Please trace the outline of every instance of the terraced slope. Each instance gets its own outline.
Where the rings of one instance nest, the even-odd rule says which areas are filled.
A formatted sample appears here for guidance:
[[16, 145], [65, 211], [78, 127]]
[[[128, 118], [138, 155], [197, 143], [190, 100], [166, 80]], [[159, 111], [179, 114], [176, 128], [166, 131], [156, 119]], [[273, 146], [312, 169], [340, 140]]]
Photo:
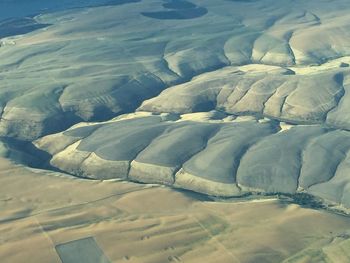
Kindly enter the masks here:
[[[147, 99], [157, 96], [162, 90], [183, 82], [200, 85], [201, 92], [196, 91], [188, 98], [177, 97], [171, 99], [164, 97], [169, 91], [143, 106], [144, 110], [177, 111], [192, 111], [212, 109], [216, 106], [225, 109], [228, 113], [257, 112], [292, 120], [313, 121], [325, 120], [327, 112], [333, 110], [328, 121], [342, 127], [347, 125], [346, 117], [342, 116], [346, 108], [341, 98], [346, 92], [348, 66], [350, 51], [349, 14], [350, 4], [346, 0], [328, 1], [245, 1], [180, 1], [119, 1], [108, 2], [112, 6], [91, 7], [41, 15], [34, 18], [38, 25], [51, 25], [26, 35], [1, 39], [0, 53], [0, 106], [1, 110], [0, 135], [29, 140], [62, 130], [77, 122], [107, 120], [119, 114], [134, 111]], [[219, 69], [208, 75], [209, 80], [202, 84], [188, 81], [197, 75]], [[255, 64], [270, 65], [258, 67], [259, 74], [241, 71], [235, 67], [249, 64], [255, 70]], [[326, 69], [320, 72], [311, 65], [320, 65], [327, 68], [327, 61], [336, 61], [331, 70]], [[223, 75], [226, 81], [214, 83], [213, 75]], [[279, 66], [273, 74], [265, 75], [272, 66]], [[180, 90], [184, 87], [176, 86], [170, 90]]]
[[310, 67], [284, 68], [275, 66], [255, 65], [236, 67], [231, 66], [198, 76], [191, 81], [187, 83], [171, 87], [163, 92], [158, 96], [144, 102], [140, 109], [155, 112], [170, 112], [185, 113], [215, 109], [236, 115], [253, 115], [269, 117], [278, 120], [282, 120], [297, 124], [303, 123], [310, 124], [320, 123], [334, 128], [345, 129], [350, 129], [350, 121], [348, 117], [349, 84], [350, 84], [349, 71], [348, 67], [340, 67], [342, 61], [349, 60], [350, 58], [343, 58], [339, 60], [332, 61], [324, 65]]
[[348, 164], [350, 144], [350, 133], [343, 130], [337, 130], [318, 125], [284, 125], [272, 120], [251, 120], [240, 117], [236, 119], [214, 112], [177, 116], [169, 114], [153, 115], [142, 113], [131, 116], [126, 116], [107, 122], [92, 124], [81, 124], [61, 133], [47, 136], [34, 142], [36, 146], [52, 155], [51, 164], [59, 169], [81, 177], [96, 179], [107, 179], [118, 178], [146, 183], [160, 183], [211, 195], [228, 197], [239, 196], [249, 193], [266, 193], [270, 194], [281, 193], [287, 194], [308, 193], [323, 199], [329, 204], [350, 208], [348, 185], [350, 181]]
[[[119, 178], [148, 183], [161, 183], [212, 195], [231, 197], [249, 193], [288, 194], [305, 193], [345, 209], [350, 207], [348, 165], [349, 161], [350, 95], [350, 2], [346, 0], [323, 0], [243, 1], [239, 0], [201, 1], [126, 1], [125, 0], [78, 5], [86, 7], [45, 14], [31, 18], [18, 29], [20, 33], [31, 32], [27, 34], [1, 38], [0, 50], [0, 134], [4, 143], [1, 154], [19, 159], [36, 151], [19, 151], [10, 140], [34, 142], [35, 146], [42, 151], [38, 159], [47, 153], [51, 165], [74, 175], [98, 179]], [[6, 27], [13, 25], [11, 20], [5, 23]], [[135, 112], [132, 116], [122, 114]]]

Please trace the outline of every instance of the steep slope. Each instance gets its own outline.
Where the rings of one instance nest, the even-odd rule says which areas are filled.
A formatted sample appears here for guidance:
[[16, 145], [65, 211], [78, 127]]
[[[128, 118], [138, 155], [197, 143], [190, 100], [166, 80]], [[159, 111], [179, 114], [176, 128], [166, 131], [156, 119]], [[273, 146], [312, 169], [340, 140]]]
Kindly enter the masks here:
[[236, 0], [204, 1], [117, 0], [113, 1], [83, 1], [76, 4], [66, 1], [57, 6], [32, 5], [33, 9], [41, 12], [43, 7], [49, 8], [43, 13], [36, 16], [8, 19], [0, 23], [0, 117], [1, 155], [21, 161], [32, 155], [35, 163], [49, 159], [52, 166], [77, 176], [95, 179], [111, 179], [118, 178], [146, 183], [160, 183], [212, 195], [228, 197], [250, 194], [281, 194], [310, 198], [310, 202], [321, 202], [347, 210], [350, 206], [348, 166], [349, 152], [350, 22], [349, 18], [350, 4], [348, 0], [324, 0], [320, 1], [282, 0], [240, 1]]
[[[271, 120], [251, 120], [206, 114], [197, 117], [193, 114], [178, 116], [167, 114], [159, 115], [140, 113], [135, 115], [127, 115], [104, 123], [88, 124], [81, 124], [61, 133], [44, 137], [35, 142], [36, 147], [53, 155], [49, 164], [62, 170], [80, 177], [96, 179], [107, 179], [118, 178], [146, 183], [158, 183], [191, 190], [210, 195], [225, 197], [241, 196], [250, 193], [282, 194], [293, 195], [299, 193], [306, 193], [321, 198], [327, 204], [346, 208], [350, 207], [347, 185], [350, 181], [348, 175], [347, 154], [350, 149], [349, 137], [350, 132], [331, 129], [321, 125], [296, 125], [282, 130], [279, 122]], [[192, 117], [192, 121], [185, 120]]]
[[[144, 110], [159, 108], [171, 110], [201, 111], [216, 107], [216, 95], [222, 89], [218, 106], [232, 113], [265, 111], [266, 115], [301, 121], [321, 121], [326, 117], [326, 113], [334, 108], [346, 92], [343, 81], [348, 71], [345, 66], [333, 73], [325, 71], [313, 76], [304, 69], [350, 55], [348, 12], [350, 8], [348, 1], [338, 0], [336, 5], [331, 1], [293, 1], [289, 0], [277, 2], [271, 0], [257, 1], [180, 1], [109, 1], [110, 6], [80, 8], [36, 16], [35, 21], [40, 25], [49, 26], [26, 35], [1, 39], [0, 53], [1, 107], [0, 135], [32, 140], [46, 134], [63, 130], [73, 124], [85, 120], [106, 120], [122, 113], [134, 111], [143, 101], [159, 94], [163, 89], [191, 79], [199, 74], [232, 65], [261, 64], [281, 66], [288, 75], [295, 72], [296, 76], [251, 77], [249, 73], [240, 73], [246, 84], [240, 82], [242, 93], [247, 92], [246, 96], [233, 93], [231, 98], [226, 97], [240, 78], [235, 76], [228, 83], [217, 83], [211, 92], [205, 91], [190, 95], [200, 97], [175, 100], [171, 107], [160, 97], [161, 102], [145, 103]], [[346, 127], [346, 117], [339, 117], [347, 108], [342, 106], [329, 116], [329, 122]], [[303, 76], [288, 67], [298, 67], [304, 65]], [[107, 3], [90, 1], [79, 6], [91, 6]], [[348, 61], [339, 61], [339, 65], [346, 66]], [[222, 84], [231, 86], [224, 89]]]

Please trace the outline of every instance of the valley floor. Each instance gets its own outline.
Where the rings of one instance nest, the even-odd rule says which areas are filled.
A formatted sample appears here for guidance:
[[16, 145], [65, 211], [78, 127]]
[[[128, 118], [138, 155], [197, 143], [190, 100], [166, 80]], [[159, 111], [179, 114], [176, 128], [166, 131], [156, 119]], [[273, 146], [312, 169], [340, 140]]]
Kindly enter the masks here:
[[[173, 189], [156, 185], [145, 185], [119, 181], [84, 180], [53, 172], [31, 169], [10, 163], [7, 159], [0, 159], [0, 257], [2, 263], [13, 262], [59, 262], [68, 263], [90, 262], [82, 257], [89, 255], [90, 261], [95, 257], [100, 257], [101, 262], [147, 262], [151, 263], [178, 262], [335, 262], [350, 262], [350, 218], [320, 210], [313, 210], [271, 199], [260, 201], [215, 202], [190, 192], [183, 192]], [[69, 255], [69, 249], [73, 249], [74, 253]]]

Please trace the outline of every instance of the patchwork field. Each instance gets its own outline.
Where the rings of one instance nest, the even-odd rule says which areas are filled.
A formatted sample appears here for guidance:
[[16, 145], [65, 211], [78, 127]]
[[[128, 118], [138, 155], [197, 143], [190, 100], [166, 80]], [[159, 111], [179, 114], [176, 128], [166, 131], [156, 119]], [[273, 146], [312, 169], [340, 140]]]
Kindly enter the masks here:
[[[307, 209], [287, 202], [282, 202], [272, 198], [249, 201], [243, 199], [220, 201], [213, 201], [207, 197], [156, 185], [143, 185], [119, 181], [93, 181], [78, 179], [59, 173], [39, 171], [12, 164], [2, 159], [0, 177], [0, 253], [2, 262], [60, 262], [60, 257], [68, 261], [68, 254], [76, 260], [63, 262], [160, 262], [329, 262], [348, 262], [350, 258], [350, 218], [320, 210]], [[96, 255], [95, 250], [99, 251], [107, 261], [92, 261]], [[69, 254], [69, 243], [74, 241], [73, 253]], [[63, 245], [68, 246], [61, 254], [57, 253]], [[86, 244], [88, 238], [93, 239]], [[80, 249], [76, 248], [82, 242]]]

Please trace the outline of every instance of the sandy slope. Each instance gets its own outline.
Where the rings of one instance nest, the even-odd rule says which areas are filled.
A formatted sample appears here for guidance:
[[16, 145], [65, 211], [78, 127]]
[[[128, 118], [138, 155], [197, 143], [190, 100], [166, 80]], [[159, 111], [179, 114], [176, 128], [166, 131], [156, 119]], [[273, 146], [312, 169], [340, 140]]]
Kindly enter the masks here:
[[263, 202], [213, 202], [192, 194], [154, 185], [141, 185], [116, 181], [91, 181], [70, 178], [61, 174], [30, 170], [21, 166], [15, 166], [2, 158], [0, 177], [0, 256], [2, 263], [13, 262], [60, 262], [54, 246], [70, 241], [92, 236], [111, 262], [148, 262], [152, 263], [177, 262], [280, 262], [288, 258], [293, 262], [315, 262], [315, 255], [326, 258], [331, 262], [348, 262], [349, 258], [346, 252], [349, 248], [346, 232], [350, 225], [350, 218], [321, 211], [305, 209], [295, 205], [281, 203], [275, 200], [267, 200]]

